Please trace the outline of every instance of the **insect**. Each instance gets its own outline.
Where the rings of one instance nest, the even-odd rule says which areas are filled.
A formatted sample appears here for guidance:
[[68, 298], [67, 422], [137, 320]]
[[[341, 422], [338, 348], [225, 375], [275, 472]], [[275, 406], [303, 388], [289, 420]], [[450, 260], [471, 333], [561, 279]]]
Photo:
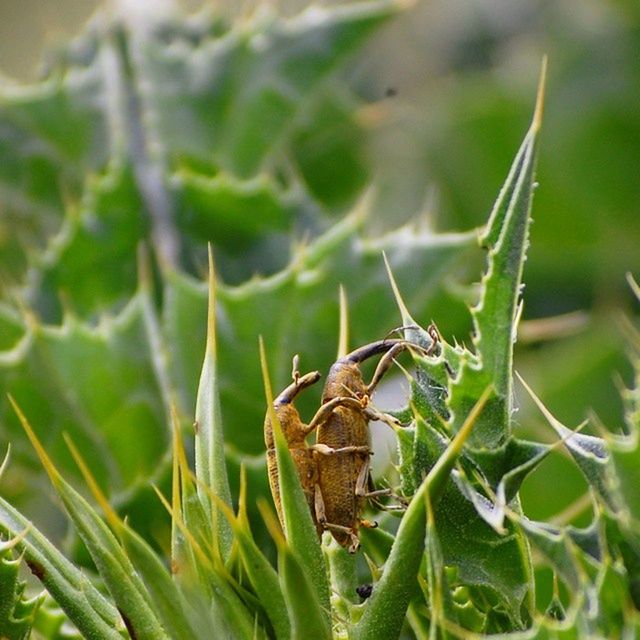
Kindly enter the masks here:
[[[321, 376], [317, 370], [301, 376], [298, 370], [298, 359], [296, 355], [293, 361], [292, 382], [274, 399], [273, 406], [298, 473], [301, 485], [313, 517], [316, 522], [315, 514], [316, 494], [319, 490], [318, 485], [318, 458], [331, 456], [341, 453], [357, 453], [366, 454], [370, 452], [368, 444], [357, 446], [348, 445], [335, 449], [321, 443], [309, 446], [305, 443], [305, 438], [330, 415], [334, 408], [340, 405], [359, 405], [359, 401], [349, 397], [337, 397], [326, 403], [317, 411], [310, 423], [304, 424], [293, 402], [300, 392], [318, 382]], [[280, 492], [273, 428], [268, 412], [266, 414], [264, 428], [269, 482], [280, 522], [284, 529], [284, 517]], [[321, 534], [323, 528], [318, 524], [318, 533]]]
[[[330, 413], [317, 426], [317, 443], [339, 452], [349, 448], [344, 455], [317, 457], [318, 481], [319, 490], [314, 491], [314, 508], [318, 525], [330, 531], [338, 543], [353, 553], [359, 548], [358, 530], [360, 526], [372, 527], [377, 525], [360, 518], [365, 499], [390, 494], [391, 489], [370, 490], [369, 483], [370, 449], [370, 437], [368, 425], [370, 420], [382, 420], [388, 423], [399, 424], [393, 417], [379, 412], [369, 405], [370, 396], [399, 353], [412, 347], [429, 355], [435, 347], [435, 342], [428, 350], [401, 339], [387, 339], [365, 345], [338, 359], [331, 368], [322, 395], [323, 406], [331, 406], [338, 397], [351, 397], [358, 402], [334, 404]], [[360, 368], [361, 362], [383, 353], [369, 385], [364, 382]]]

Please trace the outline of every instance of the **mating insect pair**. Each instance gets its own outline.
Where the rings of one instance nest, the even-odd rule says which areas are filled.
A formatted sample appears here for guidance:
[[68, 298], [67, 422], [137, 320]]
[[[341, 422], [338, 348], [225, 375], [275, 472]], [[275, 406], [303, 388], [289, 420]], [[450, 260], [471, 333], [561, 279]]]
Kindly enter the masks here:
[[[294, 357], [293, 382], [274, 399], [274, 409], [298, 472], [301, 484], [319, 533], [328, 529], [339, 544], [353, 553], [359, 548], [358, 530], [360, 526], [376, 526], [360, 517], [366, 499], [391, 494], [391, 489], [374, 490], [369, 471], [371, 448], [368, 424], [371, 419], [397, 424], [394, 418], [375, 409], [369, 404], [370, 396], [399, 353], [410, 348], [429, 355], [436, 346], [435, 338], [429, 351], [405, 340], [391, 339], [375, 342], [362, 347], [337, 360], [331, 368], [322, 395], [322, 405], [309, 424], [304, 424], [293, 402], [299, 393], [319, 381], [321, 373], [314, 371], [301, 376]], [[272, 424], [267, 411], [264, 427], [270, 485], [280, 520], [284, 525]], [[360, 368], [362, 361], [383, 353], [369, 385], [364, 382]], [[317, 434], [316, 444], [308, 446], [304, 439], [315, 430]]]

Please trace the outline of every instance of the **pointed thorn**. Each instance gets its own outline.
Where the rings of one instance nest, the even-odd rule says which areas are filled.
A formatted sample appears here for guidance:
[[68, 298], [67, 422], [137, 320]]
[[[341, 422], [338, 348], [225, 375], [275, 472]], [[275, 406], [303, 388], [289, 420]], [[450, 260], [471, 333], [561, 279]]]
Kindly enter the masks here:
[[114, 531], [119, 530], [123, 524], [121, 519], [111, 505], [99, 486], [95, 478], [68, 433], [63, 432], [63, 438], [91, 493], [103, 512], [107, 520]]
[[256, 500], [258, 509], [269, 533], [278, 548], [279, 549], [286, 546], [286, 543], [283, 531], [277, 518], [267, 501], [262, 496]]
[[546, 85], [547, 65], [548, 58], [545, 53], [542, 60], [538, 85], [536, 100], [536, 104], [531, 127], [533, 132], [536, 133], [540, 130], [543, 116]]
[[340, 283], [339, 292], [340, 309], [339, 320], [339, 340], [337, 358], [338, 359], [342, 358], [348, 354], [348, 341], [349, 337], [348, 320], [348, 301], [346, 291], [343, 285]]
[[521, 375], [516, 370], [515, 374], [519, 380], [538, 408], [547, 420], [551, 426], [556, 425], [565, 428], [567, 428], [558, 421], [553, 415], [546, 407], [541, 400], [535, 393], [531, 388], [525, 381]]
[[626, 279], [632, 291], [638, 300], [640, 302], [640, 286], [635, 279], [631, 272], [626, 272]]
[[7, 450], [4, 458], [1, 464], [0, 465], [0, 478], [2, 477], [8, 465], [10, 458], [11, 446], [9, 442], [7, 445]]
[[243, 462], [240, 467], [240, 486], [238, 502], [238, 521], [247, 526], [248, 528], [247, 501], [247, 479], [246, 464]]
[[269, 406], [273, 407], [273, 396], [272, 387], [269, 375], [266, 355], [263, 337], [260, 334], [259, 339], [259, 345], [260, 361], [263, 380], [263, 384], [265, 392], [265, 397]]
[[211, 243], [208, 243], [208, 263], [209, 267], [208, 280], [208, 304], [207, 327], [207, 334], [206, 349], [209, 354], [215, 355], [216, 347], [216, 278], [212, 247]]
[[[26, 537], [29, 533], [33, 527], [33, 526], [30, 522], [25, 529], [18, 533], [12, 538], [5, 542], [0, 539], [0, 552], [7, 551], [15, 547], [21, 543]], [[8, 533], [11, 534], [10, 530]], [[22, 560], [22, 556], [20, 559]]]
[[410, 314], [401, 295], [394, 276], [386, 253], [383, 251], [383, 258], [390, 283], [398, 307], [401, 313], [402, 320], [404, 325], [415, 325], [416, 323]]
[[58, 485], [62, 478], [59, 472], [48, 455], [45, 449], [36, 435], [28, 420], [11, 394], [6, 394], [22, 426], [37, 454], [41, 462], [51, 481], [54, 485]]
[[359, 224], [363, 224], [370, 214], [376, 191], [375, 187], [371, 186], [366, 190], [364, 194], [357, 203], [352, 214]]
[[155, 484], [151, 484], [152, 488], [162, 504], [174, 521], [191, 548], [202, 564], [206, 566], [210, 571], [212, 567], [212, 563], [209, 557], [204, 551], [202, 547], [193, 534], [188, 528], [181, 516], [178, 515], [169, 503], [159, 488]]
[[[172, 505], [175, 512], [181, 517], [182, 510], [181, 507], [181, 492], [180, 471], [181, 465], [180, 463], [181, 457], [184, 453], [180, 431], [176, 405], [172, 401], [170, 410], [171, 414], [172, 438]], [[177, 525], [172, 521], [174, 531]]]

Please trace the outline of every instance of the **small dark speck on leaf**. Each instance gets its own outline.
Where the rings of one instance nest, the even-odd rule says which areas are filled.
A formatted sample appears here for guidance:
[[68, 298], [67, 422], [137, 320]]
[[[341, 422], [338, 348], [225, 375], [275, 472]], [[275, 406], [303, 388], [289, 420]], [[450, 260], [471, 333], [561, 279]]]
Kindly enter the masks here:
[[398, 92], [396, 88], [394, 87], [388, 87], [385, 91], [385, 97], [391, 98], [396, 96]]
[[127, 630], [132, 640], [136, 640], [137, 636], [129, 618], [124, 614], [120, 608], [117, 608], [121, 616]]
[[373, 584], [364, 584], [356, 587], [356, 592], [362, 600], [365, 600], [371, 596], [373, 589]]
[[26, 560], [27, 565], [31, 571], [38, 579], [42, 581], [46, 574], [44, 567], [38, 563], [31, 560]]

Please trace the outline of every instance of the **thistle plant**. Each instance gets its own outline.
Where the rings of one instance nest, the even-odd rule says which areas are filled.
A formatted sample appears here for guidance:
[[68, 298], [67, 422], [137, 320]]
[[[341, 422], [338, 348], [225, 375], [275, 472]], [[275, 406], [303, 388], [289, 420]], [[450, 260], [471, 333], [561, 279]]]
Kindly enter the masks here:
[[[306, 12], [288, 21], [264, 12], [231, 26], [215, 18], [185, 19], [177, 14], [155, 16], [145, 27], [115, 12], [100, 13], [39, 85], [0, 88], [0, 127], [3, 150], [0, 184], [11, 241], [1, 244], [0, 381], [9, 395], [0, 401], [1, 439], [12, 444], [0, 469], [0, 638], [356, 638], [633, 638], [640, 627], [638, 461], [640, 337], [630, 322], [627, 327], [636, 387], [623, 390], [627, 423], [611, 432], [594, 419], [595, 436], [567, 427], [552, 415], [523, 378], [515, 382], [513, 347], [517, 335], [544, 97], [544, 63], [532, 120], [484, 228], [441, 236], [409, 225], [378, 237], [369, 234], [372, 193], [357, 114], [358, 100], [332, 72], [402, 6], [381, 0]], [[409, 382], [405, 407], [396, 411], [397, 470], [388, 479], [407, 509], [376, 515], [380, 527], [361, 531], [362, 552], [350, 555], [325, 532], [321, 540], [276, 416], [272, 414], [283, 523], [278, 522], [268, 488], [262, 425], [276, 392], [287, 382], [293, 353], [308, 366], [326, 370], [334, 354], [339, 283], [349, 292], [351, 341], [372, 341], [401, 325], [406, 340], [423, 348], [398, 365]], [[524, 479], [556, 450], [564, 450], [588, 482], [594, 517], [586, 528], [529, 520], [518, 495]], [[434, 350], [427, 314], [448, 272], [479, 245], [486, 250], [486, 261], [471, 313], [472, 347], [448, 342], [444, 325]], [[41, 532], [47, 524], [24, 515], [29, 506], [15, 477], [34, 474], [34, 454], [48, 477], [75, 535], [64, 553]], [[530, 394], [557, 440], [551, 444], [525, 440], [516, 434], [514, 383]], [[557, 587], [549, 603], [536, 603], [536, 569], [551, 566]], [[346, 342], [346, 308], [342, 307], [342, 342]], [[313, 407], [312, 394], [300, 411]]]

